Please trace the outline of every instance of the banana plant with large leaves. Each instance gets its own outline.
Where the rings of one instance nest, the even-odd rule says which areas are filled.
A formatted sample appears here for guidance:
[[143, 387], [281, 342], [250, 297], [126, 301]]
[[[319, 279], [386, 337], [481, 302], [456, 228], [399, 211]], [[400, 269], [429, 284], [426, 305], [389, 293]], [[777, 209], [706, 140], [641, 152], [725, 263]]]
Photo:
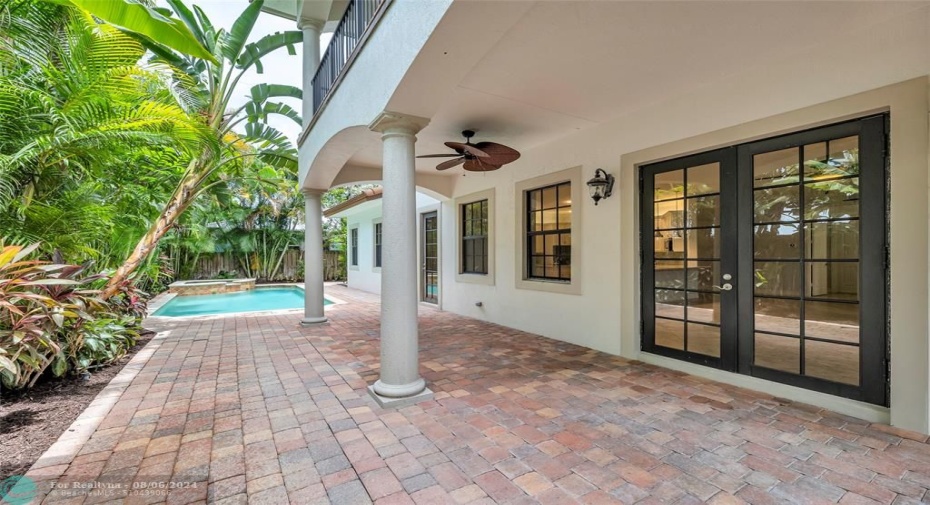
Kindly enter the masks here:
[[265, 36], [254, 42], [248, 42], [265, 0], [255, 0], [249, 4], [228, 30], [215, 27], [200, 7], [189, 8], [180, 0], [166, 0], [169, 6], [202, 46], [210, 52], [212, 58], [192, 56], [168, 47], [152, 37], [137, 32], [133, 35], [154, 55], [152, 63], [166, 66], [172, 73], [173, 91], [178, 102], [193, 116], [200, 117], [207, 127], [211, 129], [222, 147], [218, 152], [206, 150], [191, 158], [177, 188], [157, 218], [122, 265], [116, 270], [103, 293], [104, 298], [111, 296], [130, 280], [132, 274], [156, 248], [159, 242], [202, 191], [216, 181], [218, 175], [240, 164], [256, 160], [281, 171], [297, 171], [297, 152], [283, 133], [267, 124], [268, 115], [280, 115], [301, 124], [301, 118], [293, 109], [277, 99], [288, 97], [302, 98], [300, 88], [276, 84], [260, 84], [251, 89], [244, 104], [231, 108], [232, 101], [241, 93], [237, 86], [244, 74], [252, 69], [262, 74], [261, 57], [285, 48], [291, 55], [296, 54], [295, 45], [302, 41], [302, 33], [298, 31], [279, 32]]
[[137, 33], [158, 40], [161, 45], [191, 56], [205, 59], [216, 62], [213, 56], [201, 43], [184, 23], [136, 0], [44, 0], [48, 2], [77, 8], [86, 11], [109, 24], [129, 32]]

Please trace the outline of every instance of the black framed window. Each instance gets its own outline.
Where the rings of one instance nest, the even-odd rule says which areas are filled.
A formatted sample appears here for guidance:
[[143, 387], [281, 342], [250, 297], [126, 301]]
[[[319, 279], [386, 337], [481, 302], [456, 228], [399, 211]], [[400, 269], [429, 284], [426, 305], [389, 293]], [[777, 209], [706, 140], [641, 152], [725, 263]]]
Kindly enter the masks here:
[[571, 220], [572, 214], [571, 181], [526, 191], [526, 232], [527, 278], [535, 279], [571, 281]]
[[462, 217], [462, 259], [461, 272], [469, 274], [488, 274], [488, 200], [485, 199], [461, 205]]
[[358, 266], [358, 228], [354, 228], [350, 230], [350, 262], [351, 266]]
[[382, 264], [382, 223], [375, 223], [374, 228], [374, 233], [375, 267], [381, 268]]

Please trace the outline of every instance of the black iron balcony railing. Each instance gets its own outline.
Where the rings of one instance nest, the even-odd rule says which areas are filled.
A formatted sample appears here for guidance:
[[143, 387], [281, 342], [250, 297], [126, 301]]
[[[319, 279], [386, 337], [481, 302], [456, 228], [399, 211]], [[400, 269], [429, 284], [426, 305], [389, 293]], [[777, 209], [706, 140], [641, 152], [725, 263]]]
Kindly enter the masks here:
[[363, 41], [375, 18], [380, 12], [387, 0], [350, 0], [346, 11], [335, 30], [312, 81], [313, 109], [314, 116], [325, 102], [329, 94], [338, 82], [340, 76], [354, 57], [356, 51]]

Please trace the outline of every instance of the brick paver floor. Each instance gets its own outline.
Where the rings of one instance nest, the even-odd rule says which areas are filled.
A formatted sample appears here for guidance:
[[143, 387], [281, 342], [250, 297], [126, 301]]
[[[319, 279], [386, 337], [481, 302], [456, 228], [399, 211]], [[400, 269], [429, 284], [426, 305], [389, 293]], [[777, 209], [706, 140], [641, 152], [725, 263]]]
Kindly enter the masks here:
[[421, 371], [436, 399], [398, 410], [379, 409], [364, 388], [378, 376], [378, 298], [334, 285], [327, 291], [349, 303], [328, 308], [329, 324], [301, 329], [298, 314], [204, 318], [182, 321], [149, 320], [149, 325], [164, 333], [152, 345], [154, 352], [86, 441], [79, 444], [76, 457], [46, 457], [29, 474], [38, 479], [57, 479], [59, 483], [98, 482], [96, 490], [52, 492], [45, 502], [96, 503], [114, 499], [100, 489], [108, 482], [136, 489], [126, 502], [211, 503], [418, 503], [742, 503], [916, 503], [930, 500], [930, 447], [925, 436], [859, 420], [491, 324], [425, 308], [421, 312]]

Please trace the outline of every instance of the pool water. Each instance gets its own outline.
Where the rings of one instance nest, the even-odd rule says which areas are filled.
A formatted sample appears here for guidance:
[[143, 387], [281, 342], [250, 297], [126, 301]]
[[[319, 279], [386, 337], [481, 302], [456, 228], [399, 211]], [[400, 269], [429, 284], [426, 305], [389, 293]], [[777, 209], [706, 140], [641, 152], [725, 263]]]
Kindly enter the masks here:
[[[175, 317], [201, 315], [210, 315], [245, 312], [304, 308], [304, 290], [296, 287], [260, 287], [252, 290], [234, 293], [202, 295], [176, 296], [152, 314], [154, 316], [162, 316]], [[333, 304], [330, 300], [324, 298], [324, 305]]]

